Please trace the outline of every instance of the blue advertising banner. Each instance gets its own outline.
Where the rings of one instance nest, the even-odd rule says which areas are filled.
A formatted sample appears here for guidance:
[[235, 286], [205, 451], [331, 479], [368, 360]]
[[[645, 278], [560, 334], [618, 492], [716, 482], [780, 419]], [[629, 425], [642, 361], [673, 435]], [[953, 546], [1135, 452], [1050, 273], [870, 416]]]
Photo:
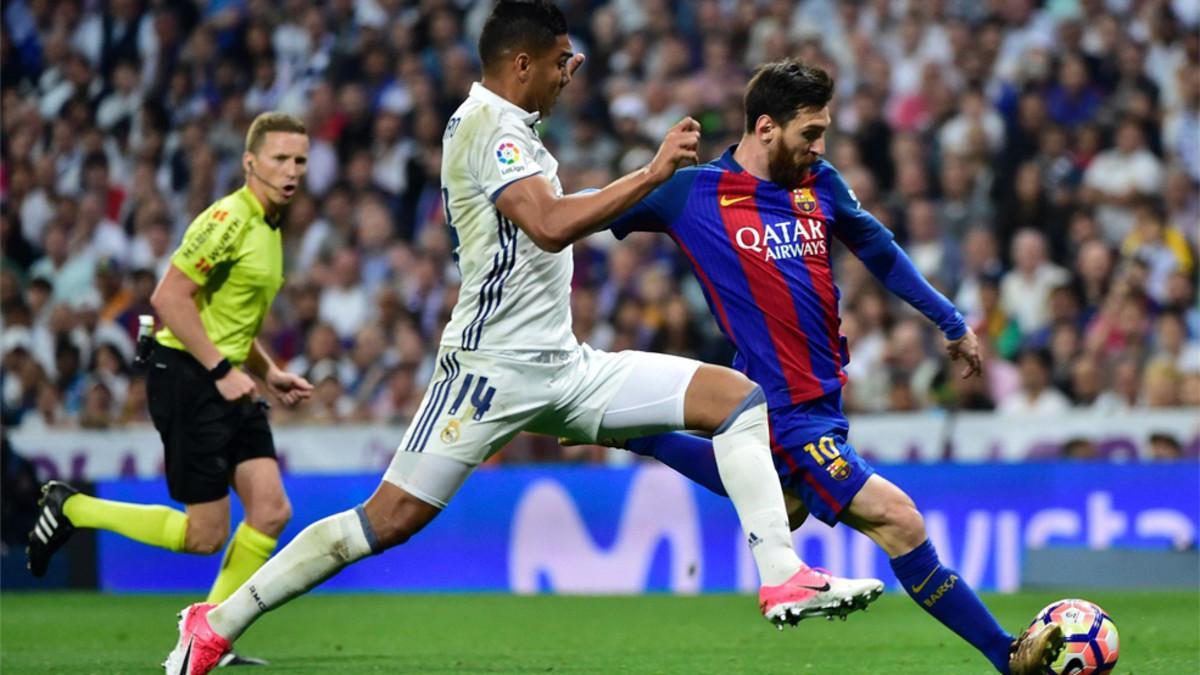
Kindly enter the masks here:
[[[731, 504], [659, 465], [644, 464], [631, 468], [573, 467], [483, 468], [472, 476], [445, 512], [408, 544], [350, 567], [321, 587], [326, 590], [420, 592], [487, 591], [530, 593], [748, 592], [757, 589], [757, 576]], [[880, 472], [909, 492], [926, 518], [927, 528], [944, 561], [979, 589], [1010, 591], [1019, 587], [1022, 555], [1026, 549], [1057, 546], [1157, 549], [1194, 547], [1200, 520], [1200, 465], [1196, 461], [1164, 464], [1065, 463], [884, 466]], [[215, 574], [220, 558], [173, 554], [102, 532], [99, 541], [99, 578], [103, 590], [121, 592], [205, 591]], [[885, 554], [866, 538], [844, 526], [830, 528], [812, 519], [793, 535], [804, 560], [840, 575], [879, 577], [894, 585]], [[371, 494], [380, 477], [364, 476], [288, 476], [285, 481], [295, 511], [284, 542], [316, 519], [353, 507]], [[99, 484], [102, 497], [144, 503], [170, 503], [162, 481], [124, 480]], [[235, 505], [234, 526], [241, 519]]]

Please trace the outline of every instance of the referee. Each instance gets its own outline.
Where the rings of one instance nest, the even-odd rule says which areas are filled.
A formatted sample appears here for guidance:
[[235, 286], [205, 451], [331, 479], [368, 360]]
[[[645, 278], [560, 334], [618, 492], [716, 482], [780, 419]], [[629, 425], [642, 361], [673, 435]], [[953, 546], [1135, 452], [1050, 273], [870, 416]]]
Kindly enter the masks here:
[[292, 512], [280, 476], [273, 438], [253, 373], [281, 403], [292, 405], [309, 397], [313, 386], [302, 377], [278, 369], [256, 337], [283, 279], [280, 222], [283, 209], [296, 193], [305, 174], [309, 143], [304, 123], [288, 114], [270, 112], [259, 115], [248, 129], [242, 161], [247, 180], [241, 189], [216, 201], [192, 221], [151, 301], [165, 327], [157, 332], [149, 361], [148, 392], [150, 414], [164, 444], [166, 480], [171, 498], [186, 505], [186, 514], [164, 505], [146, 506], [103, 500], [82, 494], [63, 482], [51, 481], [42, 487], [40, 519], [29, 537], [28, 567], [35, 576], [44, 576], [52, 554], [80, 527], [109, 530], [150, 545], [186, 553], [212, 554], [224, 547], [230, 531], [230, 485], [242, 501], [246, 515], [229, 544], [207, 602], [221, 602], [269, 558]]

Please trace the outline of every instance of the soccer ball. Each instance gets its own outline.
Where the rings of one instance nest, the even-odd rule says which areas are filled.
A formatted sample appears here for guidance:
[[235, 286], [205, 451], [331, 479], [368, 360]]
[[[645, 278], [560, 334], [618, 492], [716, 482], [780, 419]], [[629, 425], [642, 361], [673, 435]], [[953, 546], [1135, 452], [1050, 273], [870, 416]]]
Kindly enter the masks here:
[[1043, 624], [1056, 623], [1061, 627], [1065, 640], [1063, 651], [1046, 672], [1050, 675], [1089, 675], [1111, 671], [1117, 662], [1119, 649], [1119, 639], [1117, 629], [1111, 617], [1098, 606], [1088, 601], [1080, 599], [1063, 599], [1046, 606], [1036, 616], [1030, 628]]

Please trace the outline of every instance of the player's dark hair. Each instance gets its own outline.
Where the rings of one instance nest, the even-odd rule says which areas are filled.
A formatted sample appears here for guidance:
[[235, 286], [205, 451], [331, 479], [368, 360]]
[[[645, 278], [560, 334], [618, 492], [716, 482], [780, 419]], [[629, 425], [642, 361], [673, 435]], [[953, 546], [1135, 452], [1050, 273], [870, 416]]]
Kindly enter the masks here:
[[785, 125], [804, 109], [819, 110], [827, 106], [833, 96], [834, 80], [825, 70], [791, 59], [764, 64], [758, 68], [748, 84], [745, 92], [746, 132], [752, 132], [760, 115], [767, 115], [779, 125]]
[[558, 37], [567, 33], [567, 21], [562, 11], [549, 0], [501, 0], [495, 6], [486, 21], [480, 35], [478, 46], [480, 60], [485, 71], [497, 64], [504, 58], [504, 54], [512, 50], [523, 51], [532, 54], [540, 54], [553, 47]]

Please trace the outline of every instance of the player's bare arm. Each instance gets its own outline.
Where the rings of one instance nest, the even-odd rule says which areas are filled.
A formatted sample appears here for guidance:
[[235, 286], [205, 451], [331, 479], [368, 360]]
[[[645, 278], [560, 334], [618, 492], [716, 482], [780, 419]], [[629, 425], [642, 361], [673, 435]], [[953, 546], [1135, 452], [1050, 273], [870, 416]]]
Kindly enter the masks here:
[[574, 242], [602, 228], [611, 220], [647, 196], [654, 188], [668, 180], [679, 167], [687, 163], [697, 164], [700, 124], [689, 116], [675, 125], [666, 135], [656, 155], [648, 165], [621, 178], [596, 192], [558, 197], [550, 181], [539, 175], [520, 180], [504, 190], [495, 204], [504, 216], [515, 223], [543, 250], [557, 252]]
[[[172, 263], [151, 297], [151, 304], [166, 325], [203, 367], [211, 371], [225, 358], [206, 332], [195, 302], [195, 296], [202, 288]], [[232, 368], [226, 375], [216, 382], [216, 386], [225, 399], [231, 401], [254, 395], [257, 388], [252, 378], [240, 369]]]

